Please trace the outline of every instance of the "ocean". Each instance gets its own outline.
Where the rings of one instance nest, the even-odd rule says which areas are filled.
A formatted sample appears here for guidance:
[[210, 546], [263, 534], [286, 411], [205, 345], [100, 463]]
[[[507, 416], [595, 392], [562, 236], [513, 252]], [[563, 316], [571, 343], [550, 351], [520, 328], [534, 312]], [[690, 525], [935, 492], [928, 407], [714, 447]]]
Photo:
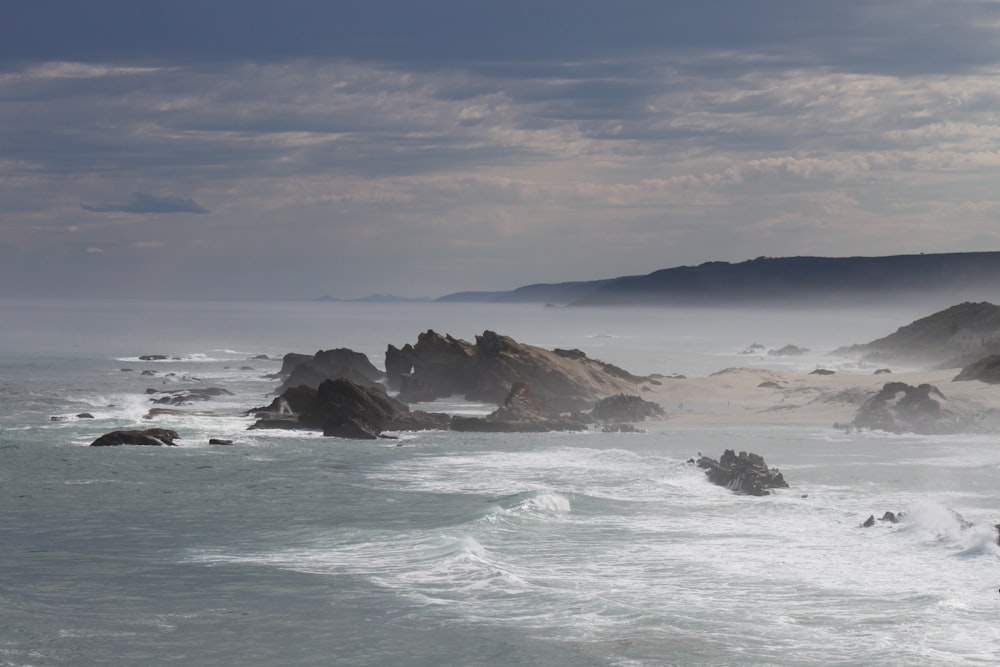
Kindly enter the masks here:
[[[270, 402], [282, 353], [345, 347], [366, 353], [381, 368], [386, 345], [411, 343], [426, 328], [468, 339], [487, 328], [542, 347], [576, 348], [635, 373], [705, 375], [733, 365], [805, 370], [821, 365], [851, 371], [852, 361], [829, 356], [839, 346], [878, 338], [935, 309], [903, 304], [864, 310], [601, 310], [517, 305], [0, 299], [0, 665], [505, 665], [996, 665], [1000, 651], [1000, 554], [994, 524], [1000, 522], [1000, 448], [994, 436], [930, 436], [846, 433], [826, 425], [800, 428], [649, 428], [643, 433], [484, 434], [439, 432], [401, 433], [398, 440], [350, 441], [303, 433], [248, 431], [247, 409]], [[756, 452], [782, 471], [791, 487], [757, 499], [712, 486], [688, 460], [700, 452], [718, 458], [726, 448]], [[179, 447], [87, 447], [98, 435], [116, 429], [154, 426], [178, 430]], [[161, 391], [216, 386], [232, 392], [147, 421], [151, 389]], [[743, 353], [753, 344], [808, 347], [808, 355], [790, 358]], [[434, 409], [483, 415], [493, 407], [451, 399]], [[904, 510], [904, 521], [860, 529], [865, 517]], [[209, 446], [209, 437], [234, 440], [233, 446]]]

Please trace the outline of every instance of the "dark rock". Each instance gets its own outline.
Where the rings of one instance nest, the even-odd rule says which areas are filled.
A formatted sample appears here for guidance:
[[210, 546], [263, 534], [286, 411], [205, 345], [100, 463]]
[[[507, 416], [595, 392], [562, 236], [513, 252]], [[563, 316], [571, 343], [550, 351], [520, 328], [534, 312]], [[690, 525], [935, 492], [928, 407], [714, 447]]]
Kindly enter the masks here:
[[386, 362], [390, 387], [399, 386], [399, 399], [408, 402], [424, 402], [460, 394], [469, 400], [502, 404], [515, 383], [522, 382], [531, 386], [533, 394], [553, 409], [563, 411], [588, 409], [596, 400], [619, 393], [634, 393], [647, 378], [635, 376], [613, 365], [589, 358], [579, 350], [548, 350], [524, 344], [491, 331], [484, 331], [474, 344], [429, 330], [419, 335], [416, 345], [387, 349]]
[[492, 432], [539, 432], [585, 430], [586, 422], [579, 416], [563, 416], [553, 411], [541, 401], [533, 395], [527, 384], [519, 382], [514, 384], [505, 400], [504, 405], [484, 418], [468, 417], [456, 417], [452, 419], [451, 428], [457, 431]]
[[861, 527], [866, 528], [871, 527], [875, 525], [875, 519], [874, 515], [870, 515], [861, 525]]
[[215, 438], [211, 438], [209, 441], [209, 445], [231, 445], [235, 444], [233, 440]]
[[65, 421], [67, 417], [61, 416], [51, 416], [49, 421], [56, 422]]
[[168, 360], [168, 356], [159, 354], [155, 354], [151, 355], [146, 355], [138, 356], [139, 360], [146, 361]]
[[411, 411], [405, 404], [387, 395], [384, 390], [361, 386], [345, 378], [323, 381], [317, 389], [301, 386], [287, 390], [268, 407], [252, 411], [263, 417], [250, 428], [292, 428], [321, 430], [328, 435], [367, 439], [380, 436], [385, 430], [413, 430], [446, 429], [451, 419], [449, 415]]
[[820, 368], [814, 370], [810, 372], [810, 375], [831, 375], [835, 374], [835, 371], [828, 369], [824, 369]]
[[962, 368], [961, 372], [952, 381], [968, 381], [977, 380], [989, 384], [1000, 384], [1000, 355], [989, 355], [978, 360]]
[[756, 385], [760, 388], [780, 389], [781, 385], [774, 381], [764, 381]]
[[740, 451], [739, 456], [732, 450], [726, 450], [718, 462], [704, 455], [698, 459], [697, 465], [706, 470], [706, 474], [712, 483], [729, 488], [738, 494], [760, 496], [769, 494], [769, 489], [789, 487], [778, 469], [769, 469], [760, 455]]
[[248, 430], [259, 430], [263, 429], [284, 430], [319, 430], [318, 428], [308, 426], [300, 422], [297, 416], [291, 416], [287, 417], [266, 417], [258, 419], [255, 423], [248, 427]]
[[152, 370], [144, 370], [141, 372], [141, 376], [151, 377], [156, 375], [156, 372]]
[[254, 356], [250, 359], [255, 360], [270, 360], [270, 357], [266, 354], [259, 354]]
[[134, 372], [134, 369], [130, 368], [119, 368], [120, 372]]
[[335, 424], [331, 424], [324, 428], [323, 432], [324, 436], [336, 437], [348, 439], [358, 439], [373, 440], [379, 438], [379, 434], [369, 426], [360, 422], [354, 418], [350, 418]]
[[328, 379], [346, 378], [359, 385], [369, 387], [379, 386], [379, 382], [386, 375], [374, 366], [365, 354], [345, 348], [318, 351], [313, 357], [292, 354], [286, 355], [283, 363], [282, 374], [288, 365], [292, 367], [277, 393], [280, 393], [289, 388], [301, 386], [316, 388], [324, 381]]
[[618, 394], [599, 400], [591, 412], [592, 419], [602, 422], [639, 422], [651, 417], [662, 416], [666, 413], [658, 403], [645, 400], [638, 396], [622, 394]]
[[90, 446], [109, 446], [132, 445], [157, 446], [175, 446], [174, 440], [179, 439], [178, 434], [174, 431], [166, 429], [147, 429], [145, 430], [123, 430], [110, 432], [101, 436], [92, 442]]
[[888, 374], [892, 373], [891, 369], [887, 368], [882, 368], [874, 370], [874, 375]]
[[95, 417], [91, 413], [87, 412], [83, 412], [76, 415], [77, 419], [94, 419]]
[[945, 400], [944, 396], [934, 385], [922, 384], [916, 387], [902, 382], [891, 382], [884, 385], [880, 391], [861, 405], [852, 423], [855, 428], [864, 428], [895, 433], [945, 434], [961, 432], [968, 426], [956, 413], [944, 408], [937, 399]]

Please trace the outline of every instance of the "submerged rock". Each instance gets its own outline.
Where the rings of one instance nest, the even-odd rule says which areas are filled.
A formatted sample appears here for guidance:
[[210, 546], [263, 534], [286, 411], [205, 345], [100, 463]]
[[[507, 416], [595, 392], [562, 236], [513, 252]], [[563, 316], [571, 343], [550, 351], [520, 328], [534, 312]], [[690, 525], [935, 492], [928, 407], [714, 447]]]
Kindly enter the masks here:
[[91, 447], [102, 446], [138, 445], [145, 446], [175, 446], [174, 440], [179, 439], [179, 435], [174, 430], [158, 429], [132, 430], [123, 430], [110, 432], [101, 436], [91, 443]]
[[738, 494], [760, 496], [769, 495], [768, 489], [789, 487], [779, 470], [768, 468], [762, 457], [756, 454], [741, 451], [738, 456], [733, 450], [726, 450], [718, 461], [702, 455], [696, 462], [698, 466], [706, 470], [706, 474], [712, 483], [729, 488]]
[[154, 389], [147, 389], [145, 394], [156, 397], [150, 399], [154, 404], [167, 405], [184, 405], [209, 400], [214, 397], [221, 396], [229, 396], [234, 395], [230, 391], [223, 388], [215, 387], [208, 387], [204, 388], [198, 388], [174, 390], [162, 391]]

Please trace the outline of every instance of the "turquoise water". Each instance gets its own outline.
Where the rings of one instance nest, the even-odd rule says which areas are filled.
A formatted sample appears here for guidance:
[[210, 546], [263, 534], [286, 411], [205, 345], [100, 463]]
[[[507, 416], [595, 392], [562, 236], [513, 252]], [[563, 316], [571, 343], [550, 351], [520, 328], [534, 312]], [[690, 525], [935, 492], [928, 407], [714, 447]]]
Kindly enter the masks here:
[[[655, 429], [643, 434], [562, 433], [537, 435], [415, 433], [372, 444], [288, 433], [248, 432], [245, 408], [266, 403], [276, 382], [262, 378], [279, 364], [251, 357], [344, 346], [368, 353], [379, 366], [385, 345], [411, 342], [426, 327], [468, 338], [488, 327], [546, 347], [575, 347], [636, 372], [708, 372], [739, 363], [767, 363], [737, 355], [751, 342], [804, 345], [820, 352], [885, 334], [892, 313], [797, 315], [794, 325], [777, 314], [666, 312], [615, 314], [501, 306], [7, 301], [0, 345], [0, 507], [0, 664], [11, 665], [902, 665], [993, 664], [1000, 645], [1000, 556], [992, 524], [1000, 522], [1000, 449], [991, 436], [930, 438], [844, 433], [830, 429]], [[146, 389], [222, 386], [235, 393], [155, 421], [182, 434], [177, 448], [88, 448], [95, 436], [115, 428], [148, 425]], [[782, 469], [792, 488], [764, 498], [739, 497], [711, 485], [686, 460], [700, 451], [717, 457], [726, 448], [754, 450]], [[905, 522], [861, 530], [860, 521], [888, 510], [908, 512]], [[139, 354], [178, 356], [178, 360], [141, 363]], [[208, 437], [233, 438], [235, 447], [209, 447]]]

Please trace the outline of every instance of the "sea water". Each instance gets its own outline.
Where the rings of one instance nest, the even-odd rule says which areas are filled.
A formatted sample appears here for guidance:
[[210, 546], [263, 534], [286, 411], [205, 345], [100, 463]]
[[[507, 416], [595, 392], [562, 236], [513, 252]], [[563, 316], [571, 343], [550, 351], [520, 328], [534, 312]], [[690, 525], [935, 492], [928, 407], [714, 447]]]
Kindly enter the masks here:
[[[860, 369], [829, 354], [838, 346], [875, 339], [928, 312], [915, 306], [865, 311], [596, 310], [516, 305], [3, 300], [0, 310], [0, 665], [903, 665], [996, 664], [1000, 644], [1000, 553], [993, 524], [1000, 522], [1000, 448], [994, 436], [929, 436], [844, 433], [826, 425], [806, 428], [658, 428], [639, 434], [569, 433], [532, 434], [402, 433], [397, 440], [349, 441], [303, 433], [250, 431], [245, 409], [270, 402], [282, 353], [346, 347], [366, 353], [380, 367], [386, 344], [403, 345], [428, 328], [470, 339], [487, 328], [542, 347], [576, 348], [635, 373], [704, 375], [729, 366]], [[791, 487], [762, 498], [743, 497], [713, 485], [687, 460], [699, 452], [717, 457], [727, 448], [757, 452], [782, 470]], [[108, 430], [154, 426], [177, 429], [179, 447], [88, 448], [90, 441]], [[233, 392], [147, 421], [151, 389], [161, 391], [211, 386]], [[791, 343], [812, 350], [800, 358], [744, 354], [755, 341], [773, 349]], [[434, 408], [481, 415], [493, 407], [450, 398]], [[903, 522], [859, 528], [867, 515], [905, 511]], [[212, 437], [234, 440], [233, 446], [209, 446]]]

